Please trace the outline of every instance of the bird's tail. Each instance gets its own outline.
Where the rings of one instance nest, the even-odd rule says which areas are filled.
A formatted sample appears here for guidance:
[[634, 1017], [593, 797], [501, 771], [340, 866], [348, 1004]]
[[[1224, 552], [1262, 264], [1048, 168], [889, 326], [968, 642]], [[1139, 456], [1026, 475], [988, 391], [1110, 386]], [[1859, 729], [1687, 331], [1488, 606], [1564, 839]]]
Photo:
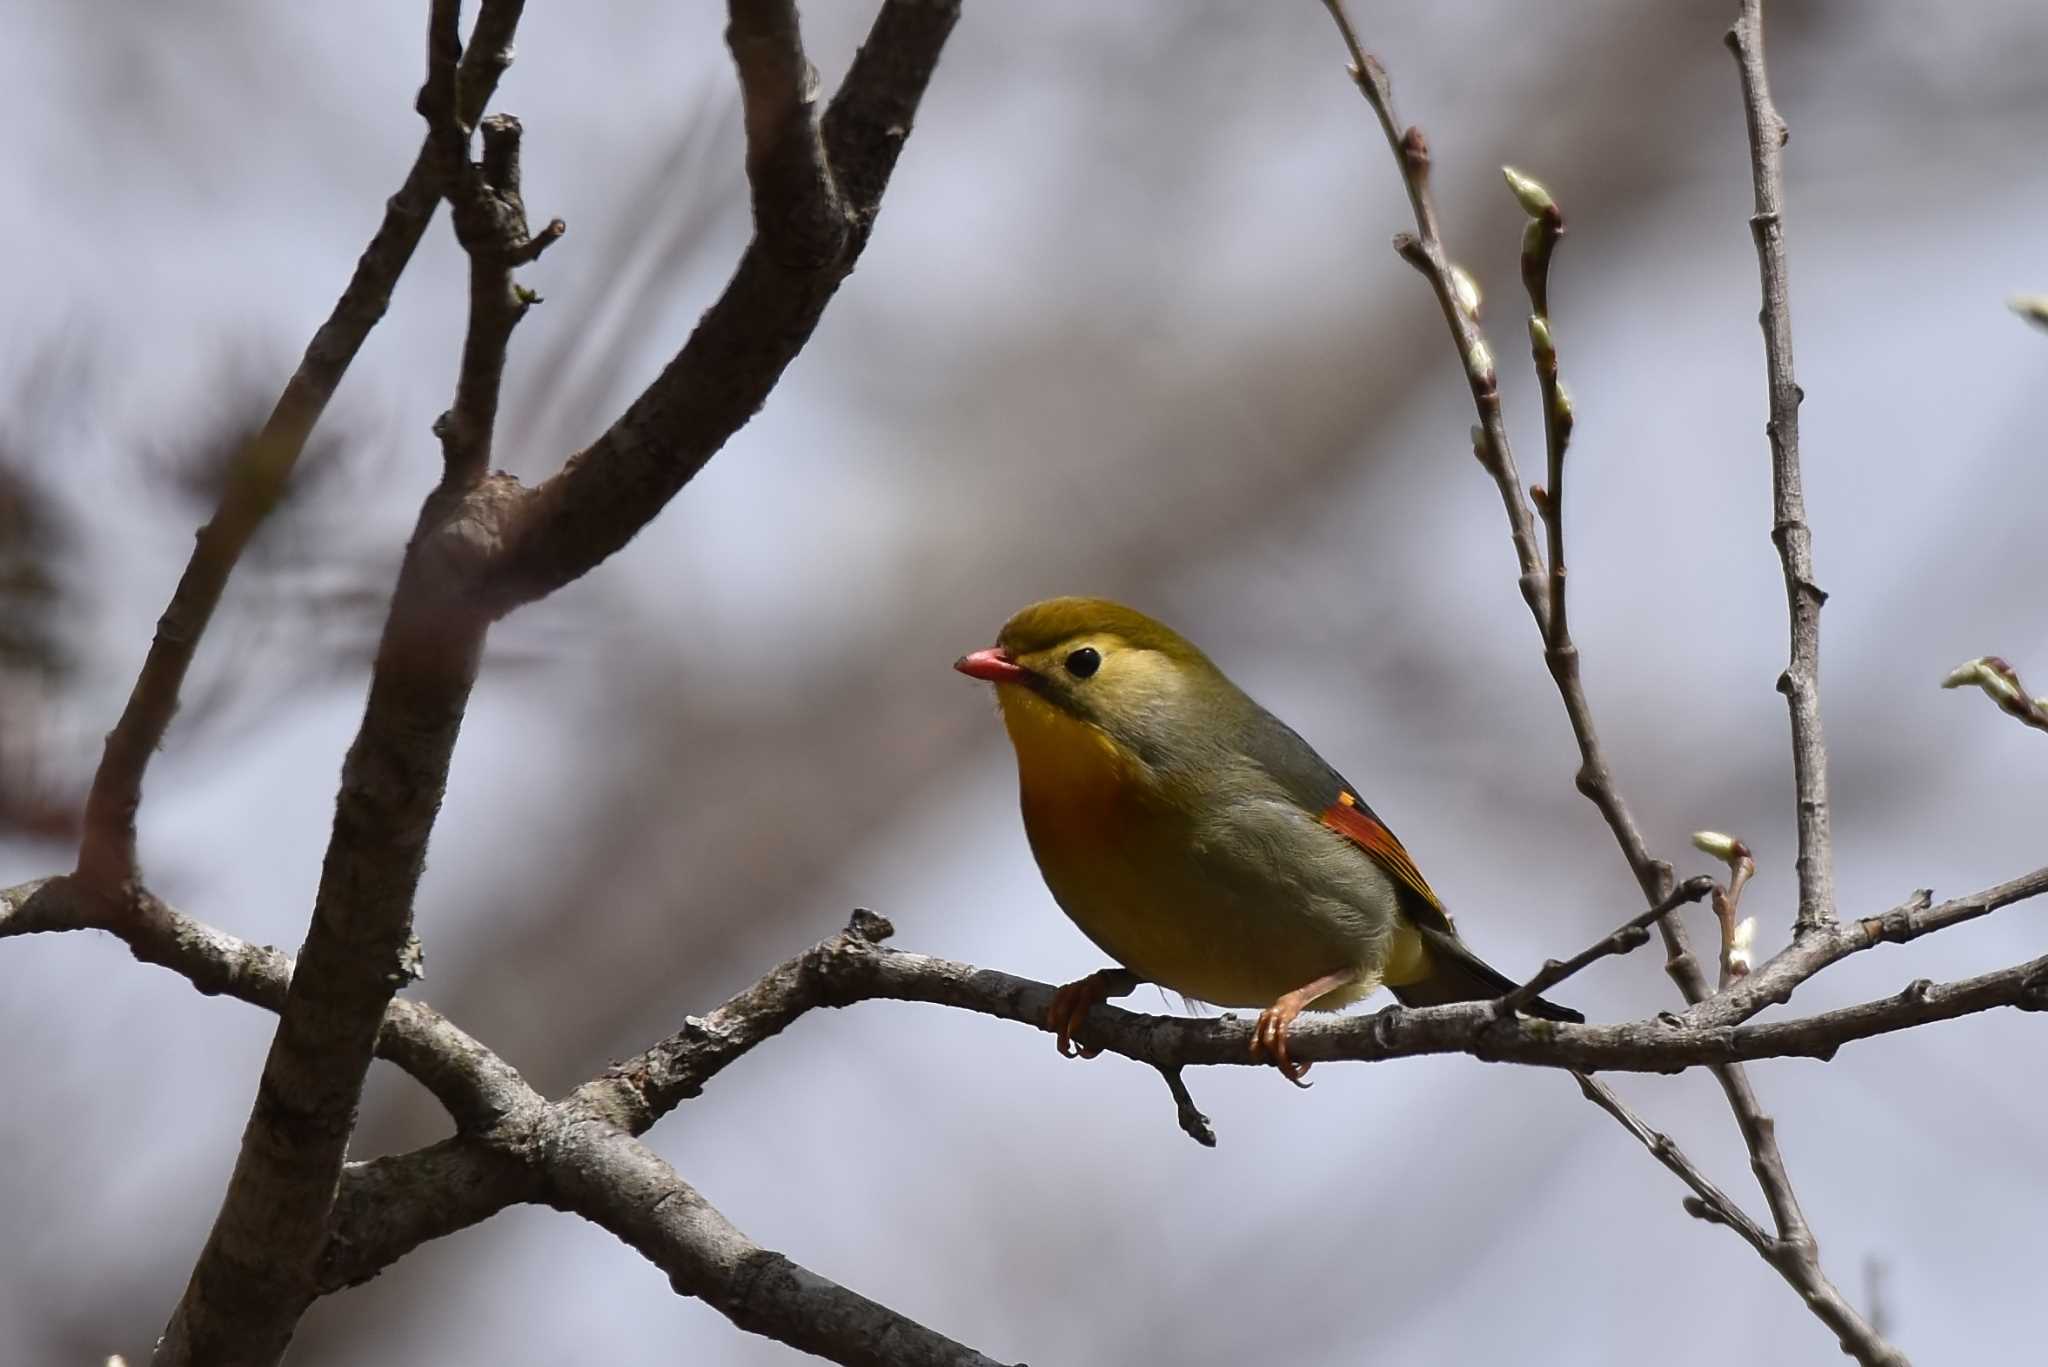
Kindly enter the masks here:
[[[1420, 1007], [1500, 998], [1520, 986], [1481, 960], [1457, 937], [1429, 927], [1418, 927], [1429, 948], [1433, 970], [1428, 977], [1390, 989], [1403, 1006]], [[1583, 1014], [1538, 997], [1522, 1006], [1523, 1013], [1544, 1019], [1572, 1023], [1583, 1023]]]

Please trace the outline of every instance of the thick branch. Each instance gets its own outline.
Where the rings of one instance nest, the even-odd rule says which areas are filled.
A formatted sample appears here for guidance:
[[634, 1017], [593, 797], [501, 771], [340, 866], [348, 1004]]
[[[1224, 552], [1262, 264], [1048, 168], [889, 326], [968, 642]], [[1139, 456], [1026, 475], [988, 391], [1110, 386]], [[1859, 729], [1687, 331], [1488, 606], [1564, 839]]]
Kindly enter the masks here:
[[[120, 938], [139, 962], [169, 968], [206, 995], [224, 995], [276, 1013], [283, 1007], [294, 968], [292, 959], [271, 947], [255, 945], [188, 916], [142, 891], [131, 906], [115, 907], [73, 878], [57, 877], [0, 892], [0, 939], [19, 934], [80, 930], [101, 930]], [[476, 1131], [497, 1123], [512, 1097], [526, 1086], [516, 1072], [484, 1046], [424, 1003], [397, 998], [388, 1007], [376, 1040], [376, 1053], [415, 1078], [441, 1102], [460, 1129]]]
[[806, 57], [794, 0], [731, 0], [727, 39], [737, 70], [741, 92], [754, 223], [764, 245], [796, 269], [815, 269], [835, 262], [845, 247], [852, 224], [834, 186], [816, 114], [818, 74]]
[[1836, 922], [1800, 938], [1723, 991], [1695, 1005], [1681, 1016], [1687, 1024], [1715, 1027], [1739, 1024], [1771, 1006], [1788, 1002], [1799, 985], [1839, 959], [1882, 943], [1904, 943], [2018, 902], [2048, 894], [2048, 868], [2043, 868], [1983, 891], [1934, 905], [1926, 889], [1881, 915]]
[[739, 1327], [849, 1367], [995, 1367], [993, 1360], [754, 1243], [713, 1208], [662, 1159], [633, 1137], [609, 1125], [566, 1120], [553, 1126], [545, 1148], [549, 1201], [609, 1230], [667, 1273], [675, 1291], [705, 1300]]
[[879, 199], [959, 9], [958, 0], [887, 0], [822, 123], [829, 181], [809, 175], [813, 141], [799, 87], [794, 110], [789, 109], [792, 53], [780, 34], [777, 6], [734, 0], [732, 32], [750, 111], [749, 133], [777, 138], [773, 146], [749, 145], [756, 206], [810, 203], [802, 193], [838, 190], [847, 231], [837, 252], [813, 261], [788, 245], [810, 235], [786, 213], [761, 222], [732, 279], [675, 358], [599, 439], [534, 491], [501, 570], [500, 610], [540, 597], [583, 574], [626, 544], [761, 406], [865, 248]]
[[1825, 748], [1819, 702], [1819, 613], [1827, 597], [1815, 581], [1810, 530], [1805, 520], [1798, 426], [1802, 393], [1794, 377], [1787, 264], [1782, 221], [1784, 201], [1783, 148], [1789, 134], [1771, 99], [1764, 56], [1761, 0], [1742, 0], [1740, 18], [1725, 38], [1739, 68], [1753, 173], [1755, 212], [1750, 221], [1759, 261], [1763, 306], [1759, 317], [1765, 341], [1769, 406], [1767, 425], [1773, 464], [1773, 539], [1780, 554], [1790, 614], [1790, 662], [1776, 685], [1787, 697], [1791, 725], [1797, 807], [1799, 905], [1796, 929], [1802, 934], [1831, 920], [1835, 914]]
[[[317, 331], [263, 426], [236, 457], [216, 512], [198, 534], [194, 552], [162, 616], [129, 700], [111, 732], [88, 797], [78, 871], [96, 887], [111, 893], [140, 877], [136, 857], [136, 819], [145, 771], [177, 710], [183, 680], [236, 562], [280, 496], [302, 450], [360, 347], [388, 308], [394, 285], [412, 257], [440, 195], [441, 181], [430, 133], [400, 189], [390, 198], [382, 221], [330, 315]], [[457, 75], [460, 103], [472, 123], [511, 60], [512, 41], [524, 0], [485, 0]]]
[[199, 1363], [266, 1367], [280, 1358], [314, 1290], [329, 1212], [381, 1023], [397, 988], [416, 976], [420, 948], [412, 936], [413, 899], [483, 643], [485, 622], [469, 603], [472, 569], [462, 506], [432, 495], [400, 572], [358, 736], [344, 764], [341, 790], [307, 939], [297, 962], [223, 1205], [155, 1358], [160, 1367]]

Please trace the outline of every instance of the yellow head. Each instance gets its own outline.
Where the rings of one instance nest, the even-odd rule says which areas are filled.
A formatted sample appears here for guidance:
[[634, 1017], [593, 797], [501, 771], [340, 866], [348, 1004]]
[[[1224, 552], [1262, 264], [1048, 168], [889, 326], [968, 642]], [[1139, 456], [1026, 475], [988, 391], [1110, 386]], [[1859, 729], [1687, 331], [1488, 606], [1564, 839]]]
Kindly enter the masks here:
[[1091, 767], [1107, 760], [1127, 769], [1134, 761], [1167, 768], [1197, 757], [1216, 730], [1217, 712], [1234, 710], [1242, 696], [1201, 651], [1171, 629], [1128, 607], [1101, 598], [1059, 597], [1020, 610], [1002, 629], [996, 646], [965, 656], [955, 664], [961, 672], [996, 684], [1005, 722], [1025, 771]]

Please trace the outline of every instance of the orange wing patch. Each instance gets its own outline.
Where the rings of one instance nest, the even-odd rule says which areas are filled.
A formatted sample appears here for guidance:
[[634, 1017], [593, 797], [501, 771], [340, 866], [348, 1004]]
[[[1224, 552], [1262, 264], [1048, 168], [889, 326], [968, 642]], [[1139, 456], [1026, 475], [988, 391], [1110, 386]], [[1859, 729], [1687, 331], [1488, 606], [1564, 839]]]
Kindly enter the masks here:
[[1321, 813], [1321, 823], [1352, 841], [1399, 883], [1414, 893], [1443, 920], [1445, 929], [1450, 929], [1449, 918], [1440, 901], [1423, 878], [1405, 849], [1391, 832], [1362, 808], [1356, 796], [1348, 791], [1340, 791], [1337, 801]]

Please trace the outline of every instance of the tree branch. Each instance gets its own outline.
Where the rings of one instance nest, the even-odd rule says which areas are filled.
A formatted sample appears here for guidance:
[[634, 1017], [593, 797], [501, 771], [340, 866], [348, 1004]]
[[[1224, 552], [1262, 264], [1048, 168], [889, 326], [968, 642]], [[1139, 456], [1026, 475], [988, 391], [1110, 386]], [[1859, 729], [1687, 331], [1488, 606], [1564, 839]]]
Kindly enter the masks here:
[[667, 1273], [676, 1292], [705, 1300], [740, 1328], [850, 1367], [995, 1367], [993, 1360], [752, 1242], [697, 1193], [665, 1161], [633, 1137], [612, 1126], [566, 1120], [553, 1126], [546, 1144], [547, 1200], [608, 1230]]
[[[316, 332], [264, 424], [234, 460], [216, 512], [198, 533], [196, 547], [163, 615], [123, 713], [110, 733], [87, 799], [78, 871], [91, 885], [125, 903], [119, 888], [140, 878], [136, 854], [136, 822], [145, 772], [175, 714], [185, 676], [231, 573], [256, 530], [278, 501], [300, 454], [356, 354], [389, 305], [391, 293], [423, 235], [443, 186], [430, 132], [329, 317]], [[472, 123], [511, 61], [512, 40], [525, 0], [484, 0], [457, 75], [460, 106]]]
[[1707, 1222], [1724, 1225], [1738, 1233], [1761, 1255], [1770, 1257], [1771, 1237], [1730, 1197], [1712, 1182], [1669, 1136], [1652, 1128], [1608, 1087], [1584, 1073], [1574, 1073], [1584, 1095], [1619, 1122], [1659, 1162], [1683, 1181], [1695, 1194], [1684, 1203], [1687, 1212]]
[[[22, 934], [85, 930], [103, 931], [120, 938], [138, 962], [168, 968], [205, 995], [223, 995], [274, 1012], [282, 1010], [294, 969], [293, 960], [276, 949], [253, 944], [183, 914], [146, 891], [138, 891], [135, 905], [118, 909], [74, 878], [55, 877], [0, 891], [0, 939]], [[482, 1044], [424, 1003], [395, 998], [387, 1009], [376, 1039], [376, 1053], [415, 1078], [438, 1099], [461, 1130], [484, 1129], [499, 1121], [514, 1090], [526, 1086], [515, 1071]]]
[[1394, 249], [1423, 275], [1434, 290], [1457, 349], [1480, 422], [1474, 433], [1474, 453], [1494, 478], [1506, 510], [1519, 567], [1521, 592], [1541, 628], [1547, 631], [1549, 605], [1533, 516], [1523, 494], [1501, 408], [1494, 358], [1443, 245], [1430, 179], [1430, 152], [1420, 127], [1402, 127], [1394, 111], [1390, 79], [1380, 61], [1362, 48], [1341, 0], [1324, 0], [1350, 54], [1352, 78], [1378, 118], [1396, 162], [1414, 214], [1416, 232], [1396, 234]]
[[1773, 538], [1781, 558], [1790, 618], [1790, 660], [1776, 687], [1787, 697], [1791, 725], [1797, 806], [1799, 906], [1795, 931], [1801, 935], [1832, 920], [1835, 914], [1826, 757], [1819, 702], [1819, 614], [1827, 596], [1815, 581], [1811, 533], [1805, 519], [1798, 422], [1803, 393], [1794, 378], [1787, 263], [1783, 232], [1784, 179], [1782, 150], [1789, 134], [1771, 99], [1764, 56], [1761, 0], [1741, 0], [1741, 16], [1725, 37], [1739, 69], [1754, 182], [1755, 214], [1749, 219], [1759, 261], [1763, 306], [1759, 317], [1765, 343], [1769, 405], [1766, 429], [1773, 454]]
[[[802, 53], [787, 6], [767, 0], [732, 0], [730, 35], [748, 109], [749, 167], [757, 216], [755, 235], [729, 284], [664, 371], [593, 444], [532, 492], [499, 568], [498, 611], [544, 596], [581, 575], [624, 546], [760, 407], [861, 255], [890, 172], [959, 9], [958, 0], [885, 0], [869, 36], [825, 116], [821, 135], [811, 132], [805, 82], [796, 77]], [[819, 258], [815, 251], [838, 231], [820, 226], [843, 221], [846, 230], [837, 250]]]
[[815, 270], [835, 262], [844, 250], [853, 226], [833, 183], [815, 110], [819, 89], [818, 74], [806, 57], [794, 0], [732, 0], [727, 39], [739, 75], [754, 223], [764, 245], [797, 270]]
[[450, 204], [456, 234], [470, 262], [470, 308], [454, 403], [433, 425], [442, 442], [447, 482], [458, 487], [473, 487], [489, 470], [500, 391], [511, 332], [540, 296], [514, 283], [513, 268], [534, 260], [565, 233], [566, 225], [557, 217], [536, 235], [529, 232], [521, 189], [520, 147], [523, 129], [517, 118], [499, 113], [482, 121], [483, 155], [481, 165], [469, 162], [465, 134], [451, 135]]
[[1836, 922], [1798, 939], [1725, 990], [1694, 1005], [1680, 1017], [1689, 1025], [1719, 1027], [1741, 1023], [1771, 1006], [1788, 1002], [1798, 986], [1837, 960], [1882, 943], [1904, 943], [2009, 905], [2048, 893], [2048, 867], [1976, 893], [1934, 905], [1928, 890], [1918, 890], [1910, 898], [1881, 915]]
[[[1531, 298], [1530, 342], [1544, 401], [1550, 487], [1537, 501], [1549, 524], [1550, 573], [1546, 584], [1506, 441], [1490, 351], [1442, 251], [1428, 188], [1426, 144], [1418, 128], [1398, 134], [1385, 68], [1362, 49], [1339, 0], [1325, 0], [1352, 57], [1352, 73], [1387, 135], [1416, 213], [1419, 237], [1398, 237], [1396, 248], [1431, 281], [1455, 338], [1481, 419], [1474, 445], [1508, 503], [1511, 535], [1522, 568], [1521, 589], [1544, 639], [1545, 656], [1582, 752], [1576, 786], [1600, 808], [1647, 900], [1658, 904], [1672, 892], [1672, 868], [1652, 856], [1619, 792], [1596, 734], [1566, 622], [1562, 500], [1563, 461], [1571, 430], [1572, 410], [1557, 377], [1556, 356], [1549, 324], [1547, 274], [1563, 219], [1544, 187], [1510, 170], [1508, 182], [1532, 220], [1524, 239], [1523, 276]], [[1833, 916], [1826, 822], [1825, 765], [1813, 677], [1817, 669], [1818, 590], [1811, 585], [1810, 548], [1799, 502], [1795, 411], [1790, 429], [1789, 467], [1780, 424], [1777, 336], [1766, 321], [1773, 358], [1773, 440], [1779, 473], [1780, 543], [1794, 606], [1794, 666], [1780, 683], [1792, 700], [1801, 829], [1802, 932], [1810, 923], [1809, 902]], [[1789, 1186], [1770, 1119], [1762, 1114], [1743, 1069], [1723, 1059], [1712, 1066], [1738, 1121], [1778, 1225], [1773, 1262], [1846, 1345], [1884, 1346], [1825, 1280], [1813, 1255], [1813, 1241]], [[1667, 914], [1656, 921], [1667, 947], [1667, 971], [1692, 1006], [1708, 996], [1708, 987], [1681, 924]], [[1782, 241], [1776, 247], [1785, 398], [1797, 392], [1790, 379], [1789, 328], [1782, 301]], [[1795, 556], [1813, 593], [1803, 639], [1794, 571]], [[1773, 267], [1767, 258], [1763, 267], [1769, 304]], [[1765, 174], [1758, 162], [1760, 221]], [[1793, 680], [1803, 659], [1803, 691]], [[1785, 510], [1796, 513], [1793, 539]]]
[[1688, 880], [1649, 908], [1626, 921], [1614, 931], [1568, 960], [1547, 960], [1536, 975], [1497, 1001], [1495, 1010], [1503, 1016], [1514, 1013], [1555, 986], [1601, 958], [1629, 953], [1648, 941], [1648, 927], [1660, 921], [1679, 905], [1700, 900], [1716, 890], [1713, 878], [1699, 876]]

